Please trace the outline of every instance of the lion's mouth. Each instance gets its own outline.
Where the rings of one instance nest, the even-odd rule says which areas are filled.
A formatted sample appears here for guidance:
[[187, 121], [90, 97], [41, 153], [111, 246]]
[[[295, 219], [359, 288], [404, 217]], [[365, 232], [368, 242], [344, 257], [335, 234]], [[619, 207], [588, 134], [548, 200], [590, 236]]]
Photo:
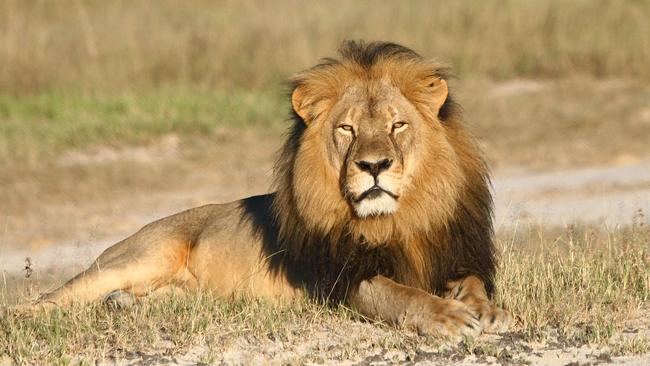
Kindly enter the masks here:
[[388, 195], [395, 200], [397, 200], [398, 196], [392, 192], [381, 187], [375, 184], [374, 186], [363, 192], [359, 197], [355, 199], [355, 202], [358, 203], [364, 200], [371, 200], [375, 199], [379, 197], [384, 193]]

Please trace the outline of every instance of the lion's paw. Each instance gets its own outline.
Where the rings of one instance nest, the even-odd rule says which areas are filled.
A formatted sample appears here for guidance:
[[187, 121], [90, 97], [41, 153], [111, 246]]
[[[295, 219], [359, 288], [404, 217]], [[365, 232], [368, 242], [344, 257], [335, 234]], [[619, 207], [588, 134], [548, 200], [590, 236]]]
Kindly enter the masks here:
[[493, 305], [489, 305], [491, 306], [486, 306], [484, 310], [480, 312], [479, 316], [482, 327], [484, 332], [489, 333], [499, 333], [507, 331], [514, 322], [514, 318], [510, 312], [506, 310]]
[[459, 301], [451, 299], [438, 299], [429, 310], [430, 318], [424, 319], [424, 324], [420, 324], [418, 328], [420, 332], [450, 339], [456, 341], [461, 340], [466, 337], [471, 338], [477, 337], [482, 332], [482, 326], [479, 317], [466, 305]]

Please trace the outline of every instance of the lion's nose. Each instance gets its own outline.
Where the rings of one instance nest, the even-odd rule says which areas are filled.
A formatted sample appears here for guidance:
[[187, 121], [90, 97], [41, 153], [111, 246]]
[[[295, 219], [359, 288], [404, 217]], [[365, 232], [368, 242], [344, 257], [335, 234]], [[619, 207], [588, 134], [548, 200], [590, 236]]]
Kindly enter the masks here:
[[376, 178], [380, 173], [390, 168], [393, 161], [389, 159], [383, 159], [372, 162], [364, 160], [358, 161], [355, 162], [359, 169], [363, 171], [367, 172]]

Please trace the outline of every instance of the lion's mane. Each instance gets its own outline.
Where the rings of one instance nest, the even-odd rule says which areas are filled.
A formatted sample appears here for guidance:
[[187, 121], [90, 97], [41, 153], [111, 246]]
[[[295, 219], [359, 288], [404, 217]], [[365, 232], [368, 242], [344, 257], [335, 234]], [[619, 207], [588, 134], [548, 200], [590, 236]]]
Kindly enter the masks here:
[[[455, 153], [454, 159], [424, 170], [413, 179], [409, 200], [404, 200], [396, 214], [361, 220], [355, 217], [340, 191], [339, 177], [327, 176], [323, 167], [329, 162], [321, 149], [323, 134], [318, 133], [318, 127], [308, 128], [299, 115], [292, 111], [293, 124], [276, 162], [274, 173], [276, 193], [252, 198], [244, 203], [246, 213], [262, 237], [265, 254], [272, 272], [286, 276], [292, 285], [306, 289], [313, 297], [335, 301], [344, 301], [360, 282], [380, 274], [403, 284], [440, 294], [447, 282], [468, 275], [476, 275], [484, 281], [488, 293], [492, 294], [495, 265], [492, 222], [492, 200], [490, 192], [488, 171], [474, 139], [465, 129], [460, 108], [449, 95], [437, 115], [432, 115], [421, 106], [424, 96], [415, 89], [415, 78], [431, 76], [446, 78], [445, 69], [438, 64], [424, 59], [410, 49], [391, 43], [368, 43], [347, 41], [340, 48], [341, 59], [328, 58], [318, 65], [299, 74], [293, 81], [292, 88], [309, 84], [311, 98], [335, 101], [339, 92], [351, 79], [370, 80], [388, 75], [427, 120], [438, 119], [443, 126], [445, 135]], [[328, 113], [326, 102], [320, 113]], [[426, 146], [434, 154], [436, 146]]]

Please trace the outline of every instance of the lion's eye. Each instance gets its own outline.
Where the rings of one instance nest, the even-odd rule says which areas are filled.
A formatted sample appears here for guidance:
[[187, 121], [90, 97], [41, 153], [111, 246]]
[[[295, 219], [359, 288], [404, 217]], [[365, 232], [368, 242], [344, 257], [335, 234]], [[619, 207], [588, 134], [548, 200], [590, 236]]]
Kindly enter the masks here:
[[346, 134], [350, 134], [354, 132], [354, 130], [353, 126], [345, 124], [343, 124], [338, 126], [339, 131], [340, 131]]
[[401, 122], [397, 122], [393, 123], [392, 128], [392, 130], [393, 132], [402, 130], [407, 127], [407, 123], [405, 122], [399, 121]]

